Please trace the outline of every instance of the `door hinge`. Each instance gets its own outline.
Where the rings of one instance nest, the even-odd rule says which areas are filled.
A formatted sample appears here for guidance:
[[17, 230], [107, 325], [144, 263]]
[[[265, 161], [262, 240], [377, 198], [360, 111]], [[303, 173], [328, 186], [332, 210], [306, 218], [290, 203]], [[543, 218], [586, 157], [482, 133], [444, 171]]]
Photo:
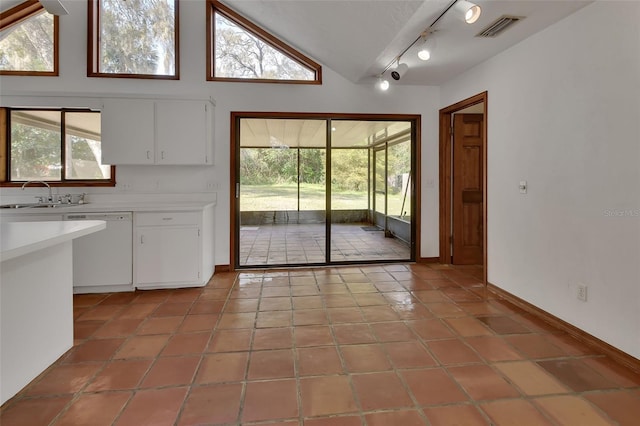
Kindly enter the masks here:
[[449, 238], [449, 242], [452, 243], [453, 243], [453, 236], [452, 234]]

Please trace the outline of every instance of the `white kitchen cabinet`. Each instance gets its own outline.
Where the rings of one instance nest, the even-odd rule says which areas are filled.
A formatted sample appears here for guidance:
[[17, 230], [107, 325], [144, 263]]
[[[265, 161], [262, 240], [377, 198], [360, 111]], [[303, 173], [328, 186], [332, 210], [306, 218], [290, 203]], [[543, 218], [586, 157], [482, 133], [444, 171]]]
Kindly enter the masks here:
[[204, 286], [213, 274], [214, 265], [213, 250], [213, 206], [201, 210], [182, 212], [153, 212], [135, 213], [134, 218], [135, 225], [134, 248], [134, 287], [141, 289], [168, 288], [198, 286]]
[[136, 281], [137, 287], [160, 286], [178, 283], [182, 286], [198, 283], [200, 276], [200, 241], [199, 228], [195, 226], [155, 226], [138, 228], [137, 267]]
[[155, 117], [153, 101], [147, 100], [123, 99], [105, 99], [101, 116], [101, 135], [102, 163], [115, 165], [122, 164], [155, 164], [155, 140], [154, 131]]
[[199, 165], [212, 164], [213, 112], [213, 103], [203, 100], [105, 99], [102, 112], [102, 160], [104, 164], [125, 165], [143, 165], [147, 164], [168, 165]]
[[205, 101], [156, 101], [155, 106], [156, 125], [155, 129], [156, 141], [156, 164], [162, 164], [186, 165], [191, 164], [211, 164], [212, 115], [212, 104]]

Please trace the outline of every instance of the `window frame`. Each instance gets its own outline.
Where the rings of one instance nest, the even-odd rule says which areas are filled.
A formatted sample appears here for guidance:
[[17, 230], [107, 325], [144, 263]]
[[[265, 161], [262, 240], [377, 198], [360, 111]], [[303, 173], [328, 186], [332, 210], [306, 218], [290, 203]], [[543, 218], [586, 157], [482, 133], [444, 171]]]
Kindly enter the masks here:
[[54, 187], [116, 187], [116, 165], [110, 165], [110, 179], [65, 179], [66, 170], [65, 157], [66, 141], [65, 120], [63, 116], [66, 113], [89, 112], [100, 112], [83, 108], [21, 108], [2, 107], [0, 110], [0, 161], [0, 187], [20, 187], [27, 181], [23, 180], [11, 180], [11, 126], [10, 111], [52, 111], [61, 112], [60, 134], [62, 171], [61, 169], [61, 180], [42, 180]]
[[[43, 11], [47, 12], [38, 0], [27, 0], [0, 14], [0, 31], [4, 30], [21, 23], [39, 14]], [[53, 14], [53, 71], [33, 71], [11, 70], [0, 70], [0, 75], [31, 76], [59, 76], [59, 17]]]
[[139, 74], [115, 73], [109, 73], [99, 72], [100, 32], [100, 21], [99, 14], [100, 8], [99, 4], [100, 0], [87, 0], [88, 5], [87, 32], [87, 77], [117, 78], [147, 79], [160, 80], [180, 80], [180, 66], [179, 7], [179, 0], [174, 0], [175, 22], [174, 26], [175, 30], [175, 40], [174, 44], [175, 56], [175, 75]]
[[[301, 84], [322, 85], [322, 66], [268, 32], [227, 6], [216, 0], [206, 0], [207, 13], [206, 14], [207, 35], [206, 42], [207, 81], [218, 81], [231, 82], [254, 83], [297, 84]], [[215, 14], [219, 13], [223, 16], [292, 60], [315, 73], [315, 78], [311, 80], [260, 79], [256, 78], [215, 77]]]

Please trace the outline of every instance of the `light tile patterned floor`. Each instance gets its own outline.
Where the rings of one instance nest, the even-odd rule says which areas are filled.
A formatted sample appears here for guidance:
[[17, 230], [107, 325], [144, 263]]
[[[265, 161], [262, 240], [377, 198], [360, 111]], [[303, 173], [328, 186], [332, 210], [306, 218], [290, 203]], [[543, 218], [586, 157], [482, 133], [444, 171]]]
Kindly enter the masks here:
[[[326, 230], [324, 224], [278, 224], [241, 227], [240, 234], [240, 266], [284, 265], [318, 263], [326, 263], [325, 249]], [[363, 229], [368, 224], [332, 224], [331, 251], [331, 262], [353, 261], [410, 260], [410, 248], [408, 244], [397, 238], [385, 238], [384, 230], [368, 231]]]
[[488, 296], [479, 281], [482, 270], [434, 265], [392, 265], [216, 274], [206, 288], [79, 296], [74, 297], [76, 346], [1, 409], [1, 426], [28, 425], [217, 425], [394, 426], [431, 425], [637, 425], [640, 418], [640, 376], [506, 302]]

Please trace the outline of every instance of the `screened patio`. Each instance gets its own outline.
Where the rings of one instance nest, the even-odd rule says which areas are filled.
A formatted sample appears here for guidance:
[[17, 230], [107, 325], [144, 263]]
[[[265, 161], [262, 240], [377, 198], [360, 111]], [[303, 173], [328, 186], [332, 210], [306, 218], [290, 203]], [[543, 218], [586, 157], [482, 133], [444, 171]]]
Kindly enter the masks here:
[[239, 123], [239, 139], [236, 168], [239, 179], [236, 189], [238, 204], [236, 267], [311, 265], [371, 262], [410, 261], [415, 259], [414, 249], [413, 199], [414, 125], [412, 121], [378, 120], [260, 118], [242, 118]]

